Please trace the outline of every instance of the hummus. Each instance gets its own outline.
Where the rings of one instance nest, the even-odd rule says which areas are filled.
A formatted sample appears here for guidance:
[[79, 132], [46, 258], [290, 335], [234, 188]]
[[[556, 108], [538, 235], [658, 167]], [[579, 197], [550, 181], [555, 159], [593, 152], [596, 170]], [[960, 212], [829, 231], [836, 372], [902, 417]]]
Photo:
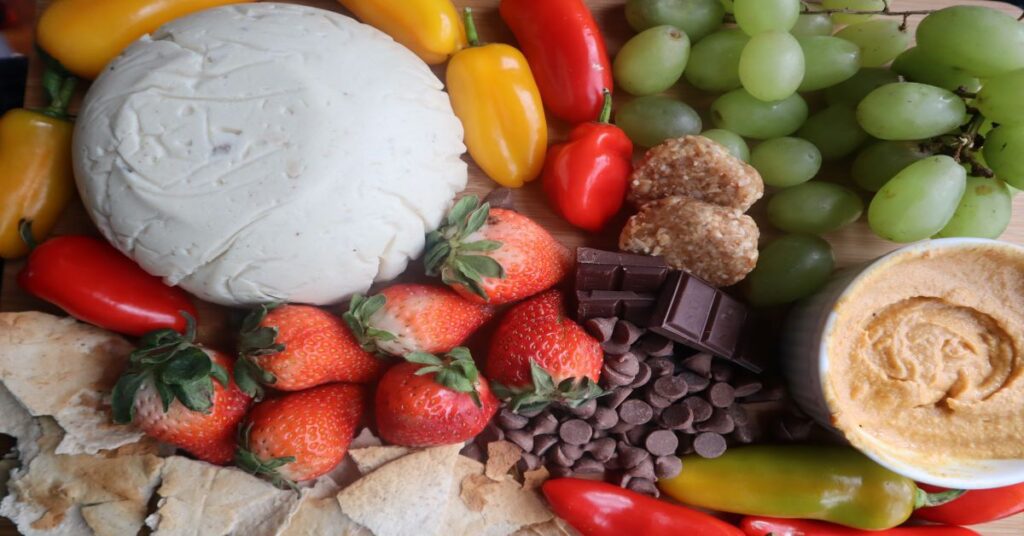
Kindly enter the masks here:
[[858, 448], [884, 452], [898, 459], [937, 462], [1024, 458], [1024, 250], [1008, 246], [972, 244], [931, 251], [912, 251], [891, 257], [859, 277], [835, 306], [836, 320], [826, 339], [829, 363], [824, 379], [825, 394], [832, 413], [833, 424]]

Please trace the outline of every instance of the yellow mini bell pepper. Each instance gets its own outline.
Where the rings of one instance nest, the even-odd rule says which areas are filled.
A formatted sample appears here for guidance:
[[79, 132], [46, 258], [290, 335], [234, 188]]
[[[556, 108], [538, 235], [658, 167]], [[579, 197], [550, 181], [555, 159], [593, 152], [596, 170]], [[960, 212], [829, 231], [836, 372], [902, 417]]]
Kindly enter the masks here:
[[73, 73], [83, 78], [95, 79], [107, 64], [135, 40], [174, 19], [202, 10], [228, 4], [240, 3], [245, 0], [56, 0], [41, 14], [37, 29], [37, 41], [40, 47]]
[[447, 85], [452, 104], [465, 129], [465, 142], [471, 156], [485, 173], [502, 186], [516, 188], [537, 178], [542, 170], [546, 154], [548, 135], [545, 114], [538, 88], [526, 59], [520, 51], [508, 45], [498, 44], [479, 45], [470, 9], [465, 8], [466, 28], [470, 46], [454, 55], [447, 66]]
[[443, 63], [451, 55], [465, 47], [467, 43], [466, 36], [458, 12], [450, 0], [337, 0], [363, 22], [377, 28], [411, 50], [427, 63], [432, 65]]
[[71, 160], [71, 145], [73, 125], [66, 113], [76, 82], [74, 77], [48, 70], [43, 79], [44, 86], [50, 96], [51, 105], [43, 110], [12, 109], [0, 117], [0, 257], [10, 259], [28, 254], [29, 246], [18, 231], [22, 221], [29, 222], [33, 240], [39, 241], [51, 231], [63, 210], [74, 194], [75, 186]]

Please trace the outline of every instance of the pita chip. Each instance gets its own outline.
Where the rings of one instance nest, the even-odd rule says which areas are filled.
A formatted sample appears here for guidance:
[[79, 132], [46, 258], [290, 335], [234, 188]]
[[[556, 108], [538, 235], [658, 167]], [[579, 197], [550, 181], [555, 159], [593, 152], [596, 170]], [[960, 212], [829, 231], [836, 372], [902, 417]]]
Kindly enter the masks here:
[[445, 522], [441, 534], [470, 534], [482, 536], [507, 536], [526, 526], [548, 522], [553, 516], [536, 491], [523, 489], [514, 479], [492, 480], [484, 474], [484, 465], [461, 455], [455, 467], [456, 480], [463, 486], [454, 492], [445, 517]]
[[381, 446], [382, 442], [368, 427], [363, 427], [350, 443], [349, 448], [352, 449], [357, 449], [369, 447]]
[[509, 478], [509, 471], [518, 463], [522, 456], [522, 449], [515, 444], [505, 441], [495, 441], [487, 444], [487, 461], [485, 469], [485, 473], [488, 478], [497, 481], [504, 480]]
[[523, 475], [523, 489], [528, 490], [532, 490], [538, 488], [547, 480], [552, 476], [546, 467], [542, 466], [537, 469], [525, 472]]
[[349, 450], [348, 454], [354, 461], [359, 471], [362, 475], [366, 475], [377, 469], [381, 466], [409, 454], [413, 450], [407, 447], [395, 446], [377, 446]]
[[559, 518], [554, 518], [549, 521], [543, 523], [527, 526], [514, 533], [513, 536], [577, 536], [581, 535], [566, 522]]
[[0, 413], [3, 417], [0, 421], [0, 434], [15, 438], [19, 455], [22, 464], [27, 464], [38, 452], [38, 440], [42, 434], [40, 426], [28, 411], [1, 382], [0, 385]]
[[59, 454], [95, 453], [138, 441], [143, 434], [133, 427], [113, 424], [110, 417], [110, 408], [104, 397], [110, 392], [132, 349], [131, 344], [122, 337], [74, 320], [36, 312], [0, 313], [0, 380], [18, 402], [33, 416], [53, 416], [67, 433], [54, 453]]
[[385, 464], [357, 481], [340, 493], [337, 498], [343, 512], [352, 519], [371, 530], [376, 536], [393, 536], [451, 534], [440, 530], [453, 492], [457, 495], [453, 469], [463, 445], [455, 444], [417, 451]]

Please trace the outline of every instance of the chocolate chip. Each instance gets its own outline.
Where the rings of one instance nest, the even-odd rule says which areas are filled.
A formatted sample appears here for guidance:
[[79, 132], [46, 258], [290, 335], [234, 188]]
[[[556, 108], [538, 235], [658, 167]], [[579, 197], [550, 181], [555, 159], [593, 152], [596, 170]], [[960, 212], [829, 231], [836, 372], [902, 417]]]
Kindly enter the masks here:
[[699, 432], [714, 432], [718, 434], [727, 434], [732, 432], [735, 428], [735, 424], [732, 418], [728, 413], [728, 411], [720, 408], [715, 408], [710, 418], [703, 422], [696, 424], [695, 427]]
[[693, 416], [693, 422], [702, 422], [711, 417], [713, 408], [708, 402], [701, 398], [696, 396], [689, 396], [682, 401], [690, 410]]
[[753, 442], [754, 438], [752, 427], [749, 424], [739, 425], [739, 423], [731, 435], [732, 439], [740, 443], [747, 444]]
[[686, 358], [682, 360], [682, 365], [689, 370], [701, 376], [706, 378], [711, 376], [712, 355], [705, 353], [698, 353]]
[[503, 440], [505, 435], [503, 431], [496, 422], [490, 422], [477, 437], [478, 444], [485, 445], [497, 441]]
[[544, 406], [536, 406], [531, 408], [519, 409], [518, 413], [523, 416], [531, 419], [539, 415], [545, 411], [546, 407]]
[[623, 488], [627, 488], [629, 482], [633, 477], [627, 473], [623, 473], [618, 479], [618, 485]]
[[594, 413], [589, 420], [593, 428], [597, 430], [605, 430], [609, 429], [619, 422], [619, 418], [617, 412], [613, 409], [602, 407], [597, 407]]
[[497, 416], [496, 420], [500, 427], [505, 430], [518, 430], [524, 428], [529, 423], [529, 419], [527, 417], [514, 413], [510, 409], [506, 408], [501, 410]]
[[682, 376], [663, 376], [654, 381], [653, 386], [655, 393], [669, 400], [674, 401], [686, 395], [688, 390], [688, 385]]
[[600, 400], [603, 405], [611, 409], [615, 410], [632, 394], [633, 390], [632, 388], [624, 387], [619, 387], [614, 389], [611, 393], [601, 398]]
[[494, 189], [484, 197], [483, 202], [489, 204], [491, 208], [499, 208], [516, 211], [513, 201], [513, 193], [511, 189], [507, 188], [498, 188]]
[[750, 421], [748, 412], [742, 405], [734, 404], [728, 408], [729, 415], [730, 415], [737, 426], [742, 426], [748, 424]]
[[716, 458], [722, 455], [726, 449], [726, 442], [723, 436], [712, 432], [706, 432], [697, 435], [693, 442], [694, 451], [700, 456], [706, 458]]
[[639, 371], [640, 361], [634, 353], [630, 352], [619, 355], [605, 355], [605, 366], [615, 370], [623, 375], [633, 378], [637, 375]]
[[744, 397], [744, 402], [761, 402], [778, 401], [785, 398], [785, 388], [781, 385], [773, 385], [769, 384], [762, 387], [762, 389], [754, 394]]
[[569, 413], [580, 418], [587, 419], [594, 415], [597, 408], [597, 399], [590, 399], [585, 402], [575, 407], [569, 407]]
[[520, 472], [524, 472], [534, 470], [540, 467], [541, 463], [540, 457], [534, 454], [526, 452], [521, 455], [521, 458], [517, 465]]
[[506, 439], [510, 442], [520, 447], [523, 451], [528, 452], [532, 451], [534, 447], [534, 435], [525, 430], [509, 430], [506, 434]]
[[645, 364], [652, 370], [652, 375], [659, 377], [674, 374], [675, 370], [675, 364], [670, 359], [663, 357], [656, 358], [647, 360]]
[[659, 423], [666, 428], [676, 430], [692, 425], [693, 421], [693, 414], [689, 406], [683, 403], [672, 405], [664, 409], [659, 416]]
[[647, 435], [644, 441], [644, 446], [652, 455], [659, 456], [674, 454], [676, 451], [679, 443], [676, 434], [669, 430], [655, 430]]
[[629, 351], [630, 347], [629, 345], [622, 344], [609, 340], [600, 344], [602, 348], [606, 354], [623, 354]]
[[656, 476], [653, 458], [649, 456], [634, 467], [627, 470], [627, 473], [635, 479], [640, 478], [644, 479], [655, 480]]
[[621, 320], [615, 324], [611, 340], [619, 344], [631, 346], [643, 335], [644, 331], [633, 323], [625, 320]]
[[735, 370], [732, 364], [727, 361], [719, 359], [720, 360], [714, 360], [711, 365], [711, 375], [714, 380], [720, 382], [729, 382], [733, 377]]
[[610, 340], [617, 321], [615, 318], [593, 318], [586, 321], [583, 326], [588, 333], [600, 342], [604, 342]]
[[547, 434], [543, 435], [534, 436], [534, 443], [532, 452], [538, 456], [543, 455], [551, 449], [551, 447], [558, 443], [558, 438], [552, 434]]
[[532, 427], [531, 430], [535, 435], [547, 434], [551, 434], [555, 433], [558, 427], [559, 423], [558, 419], [548, 411], [532, 419], [531, 422]]
[[707, 398], [712, 405], [719, 408], [726, 408], [733, 404], [735, 398], [733, 386], [723, 382], [712, 384], [707, 394]]
[[660, 335], [649, 333], [640, 339], [639, 349], [643, 352], [652, 357], [665, 357], [673, 355], [674, 351], [674, 342]]
[[632, 477], [629, 481], [625, 488], [639, 493], [656, 497], [660, 495], [658, 489], [653, 480], [649, 479], [639, 478]]
[[618, 449], [618, 459], [621, 466], [626, 469], [632, 469], [651, 456], [649, 452], [641, 448], [633, 447], [620, 442]]
[[615, 435], [616, 434], [623, 434], [634, 428], [637, 425], [620, 420], [617, 424], [608, 430], [608, 433]]
[[693, 442], [694, 435], [694, 431], [691, 430], [687, 435], [680, 435], [676, 436], [680, 439], [680, 444], [677, 450], [678, 454], [684, 454], [686, 455], [694, 453]]
[[710, 380], [691, 371], [683, 371], [680, 376], [685, 380], [688, 387], [688, 393], [695, 393], [700, 392], [707, 388], [710, 384]]
[[649, 431], [646, 426], [638, 426], [624, 433], [627, 442], [632, 446], [641, 447], [643, 446], [643, 441]]
[[734, 383], [733, 385], [736, 398], [744, 398], [753, 395], [762, 389], [762, 383], [755, 379], [746, 379]]
[[645, 363], [640, 363], [638, 372], [630, 386], [636, 388], [647, 384], [650, 380], [652, 376], [651, 368]]
[[557, 478], [562, 478], [571, 477], [573, 474], [572, 468], [564, 466], [553, 465], [547, 467], [552, 477]]
[[675, 477], [681, 472], [683, 463], [681, 459], [674, 455], [658, 456], [654, 461], [655, 474], [658, 479], [666, 479]]
[[611, 459], [616, 454], [616, 441], [609, 437], [607, 437], [591, 441], [591, 442], [584, 446], [584, 451], [589, 453], [595, 459], [603, 463]]
[[477, 461], [483, 462], [486, 458], [486, 456], [483, 448], [474, 442], [469, 442], [460, 452], [461, 455], [468, 457]]
[[649, 422], [653, 416], [653, 411], [650, 405], [641, 400], [632, 399], [625, 402], [618, 409], [619, 416], [622, 422], [634, 425], [639, 425]]
[[592, 426], [580, 419], [572, 419], [562, 423], [558, 432], [560, 438], [566, 443], [572, 445], [583, 445], [589, 442], [591, 439], [593, 431]]
[[605, 465], [593, 458], [585, 455], [575, 462], [572, 467], [574, 473], [582, 475], [592, 475], [603, 474], [605, 471]]
[[634, 380], [636, 376], [624, 374], [611, 367], [606, 363], [603, 368], [601, 377], [603, 382], [608, 387], [618, 387], [630, 385]]
[[645, 390], [644, 399], [646, 401], [656, 410], [665, 408], [671, 405], [672, 401], [655, 393], [653, 389], [649, 387], [649, 388]]

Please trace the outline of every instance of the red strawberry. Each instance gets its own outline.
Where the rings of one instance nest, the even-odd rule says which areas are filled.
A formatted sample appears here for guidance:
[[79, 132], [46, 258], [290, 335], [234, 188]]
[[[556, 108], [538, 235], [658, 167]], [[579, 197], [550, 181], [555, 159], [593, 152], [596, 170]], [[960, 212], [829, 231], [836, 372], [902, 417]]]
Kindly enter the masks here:
[[252, 400], [231, 381], [232, 362], [226, 355], [194, 344], [195, 329], [194, 320], [186, 314], [187, 327], [184, 335], [169, 329], [157, 330], [142, 337], [140, 347], [131, 353], [129, 367], [114, 386], [112, 403], [114, 420], [119, 423], [133, 422], [148, 435], [184, 449], [200, 459], [214, 464], [225, 464], [231, 461], [235, 448], [235, 436], [238, 427]]
[[263, 401], [254, 406], [242, 431], [235, 462], [241, 468], [250, 473], [264, 476], [280, 487], [315, 478], [329, 472], [342, 461], [357, 428], [361, 424], [365, 406], [365, 392], [361, 386], [336, 383], [329, 384]]
[[451, 209], [444, 224], [439, 229], [428, 234], [425, 261], [427, 275], [440, 275], [443, 281], [465, 297], [480, 302], [486, 301], [495, 305], [518, 301], [554, 286], [568, 274], [573, 262], [571, 253], [542, 227], [530, 219], [512, 210], [491, 207], [488, 203], [480, 204], [476, 196], [465, 196]]
[[332, 382], [368, 383], [379, 377], [384, 368], [384, 363], [362, 347], [341, 319], [319, 308], [301, 305], [263, 305], [254, 310], [244, 321], [239, 339], [240, 359], [236, 367], [235, 380], [247, 394], [262, 397], [262, 383], [283, 391], [296, 391]]
[[393, 366], [383, 377], [377, 387], [375, 409], [378, 431], [381, 437], [390, 443], [407, 446], [422, 447], [463, 442], [479, 434], [497, 411], [498, 403], [487, 382], [478, 372], [468, 349], [460, 347], [454, 349], [443, 359], [430, 354], [414, 353], [405, 357], [408, 362]]
[[363, 347], [370, 351], [382, 351], [398, 357], [414, 352], [437, 354], [447, 352], [463, 343], [468, 337], [493, 316], [493, 310], [490, 306], [469, 301], [444, 286], [409, 284], [399, 284], [383, 289], [378, 295], [368, 298], [358, 295], [353, 298], [350, 307], [344, 318]]
[[566, 316], [565, 301], [561, 291], [551, 290], [513, 307], [502, 320], [493, 338], [486, 364], [486, 373], [493, 381], [496, 394], [503, 399], [511, 399], [513, 410], [542, 407], [555, 400], [573, 406], [604, 394], [597, 384], [603, 364], [603, 351], [599, 342], [587, 334], [584, 329]]

